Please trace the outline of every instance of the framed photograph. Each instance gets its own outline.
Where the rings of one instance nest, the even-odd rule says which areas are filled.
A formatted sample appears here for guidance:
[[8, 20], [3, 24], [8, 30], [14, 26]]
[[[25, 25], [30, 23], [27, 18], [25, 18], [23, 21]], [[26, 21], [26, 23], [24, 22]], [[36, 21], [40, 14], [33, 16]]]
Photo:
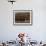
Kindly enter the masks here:
[[32, 10], [13, 10], [13, 22], [14, 26], [15, 24], [19, 25], [17, 24], [21, 25], [25, 25], [26, 23], [26, 25], [31, 24], [32, 26]]

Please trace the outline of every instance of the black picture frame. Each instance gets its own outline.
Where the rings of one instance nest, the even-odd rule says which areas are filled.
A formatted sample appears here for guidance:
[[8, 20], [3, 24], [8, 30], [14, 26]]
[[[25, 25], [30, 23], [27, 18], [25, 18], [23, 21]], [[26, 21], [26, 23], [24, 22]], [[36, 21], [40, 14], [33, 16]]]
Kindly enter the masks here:
[[32, 10], [13, 10], [13, 25], [32, 25], [32, 19], [33, 13], [32, 15]]

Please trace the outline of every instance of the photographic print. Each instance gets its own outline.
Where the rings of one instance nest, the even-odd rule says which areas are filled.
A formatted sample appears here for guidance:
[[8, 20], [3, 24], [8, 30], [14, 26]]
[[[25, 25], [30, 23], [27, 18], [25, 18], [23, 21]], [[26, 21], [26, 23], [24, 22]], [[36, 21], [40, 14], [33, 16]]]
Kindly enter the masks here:
[[32, 10], [14, 10], [13, 13], [13, 24], [32, 24]]

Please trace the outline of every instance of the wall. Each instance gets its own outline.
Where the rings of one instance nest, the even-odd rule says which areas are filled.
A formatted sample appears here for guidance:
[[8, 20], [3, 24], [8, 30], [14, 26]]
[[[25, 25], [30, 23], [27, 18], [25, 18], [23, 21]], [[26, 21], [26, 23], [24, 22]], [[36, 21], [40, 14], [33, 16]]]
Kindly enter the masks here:
[[[40, 41], [43, 40], [43, 41], [46, 40], [46, 1], [44, 0], [17, 0], [14, 4], [13, 6], [10, 2], [9, 2], [6, 0], [0, 0], [0, 41], [5, 40], [15, 40], [15, 38], [16, 38], [18, 33], [21, 32], [25, 32], [31, 35], [30, 37], [34, 40]], [[14, 26], [13, 23], [13, 10], [24, 10], [25, 9], [29, 10], [32, 9], [33, 11], [33, 25], [31, 26]]]

